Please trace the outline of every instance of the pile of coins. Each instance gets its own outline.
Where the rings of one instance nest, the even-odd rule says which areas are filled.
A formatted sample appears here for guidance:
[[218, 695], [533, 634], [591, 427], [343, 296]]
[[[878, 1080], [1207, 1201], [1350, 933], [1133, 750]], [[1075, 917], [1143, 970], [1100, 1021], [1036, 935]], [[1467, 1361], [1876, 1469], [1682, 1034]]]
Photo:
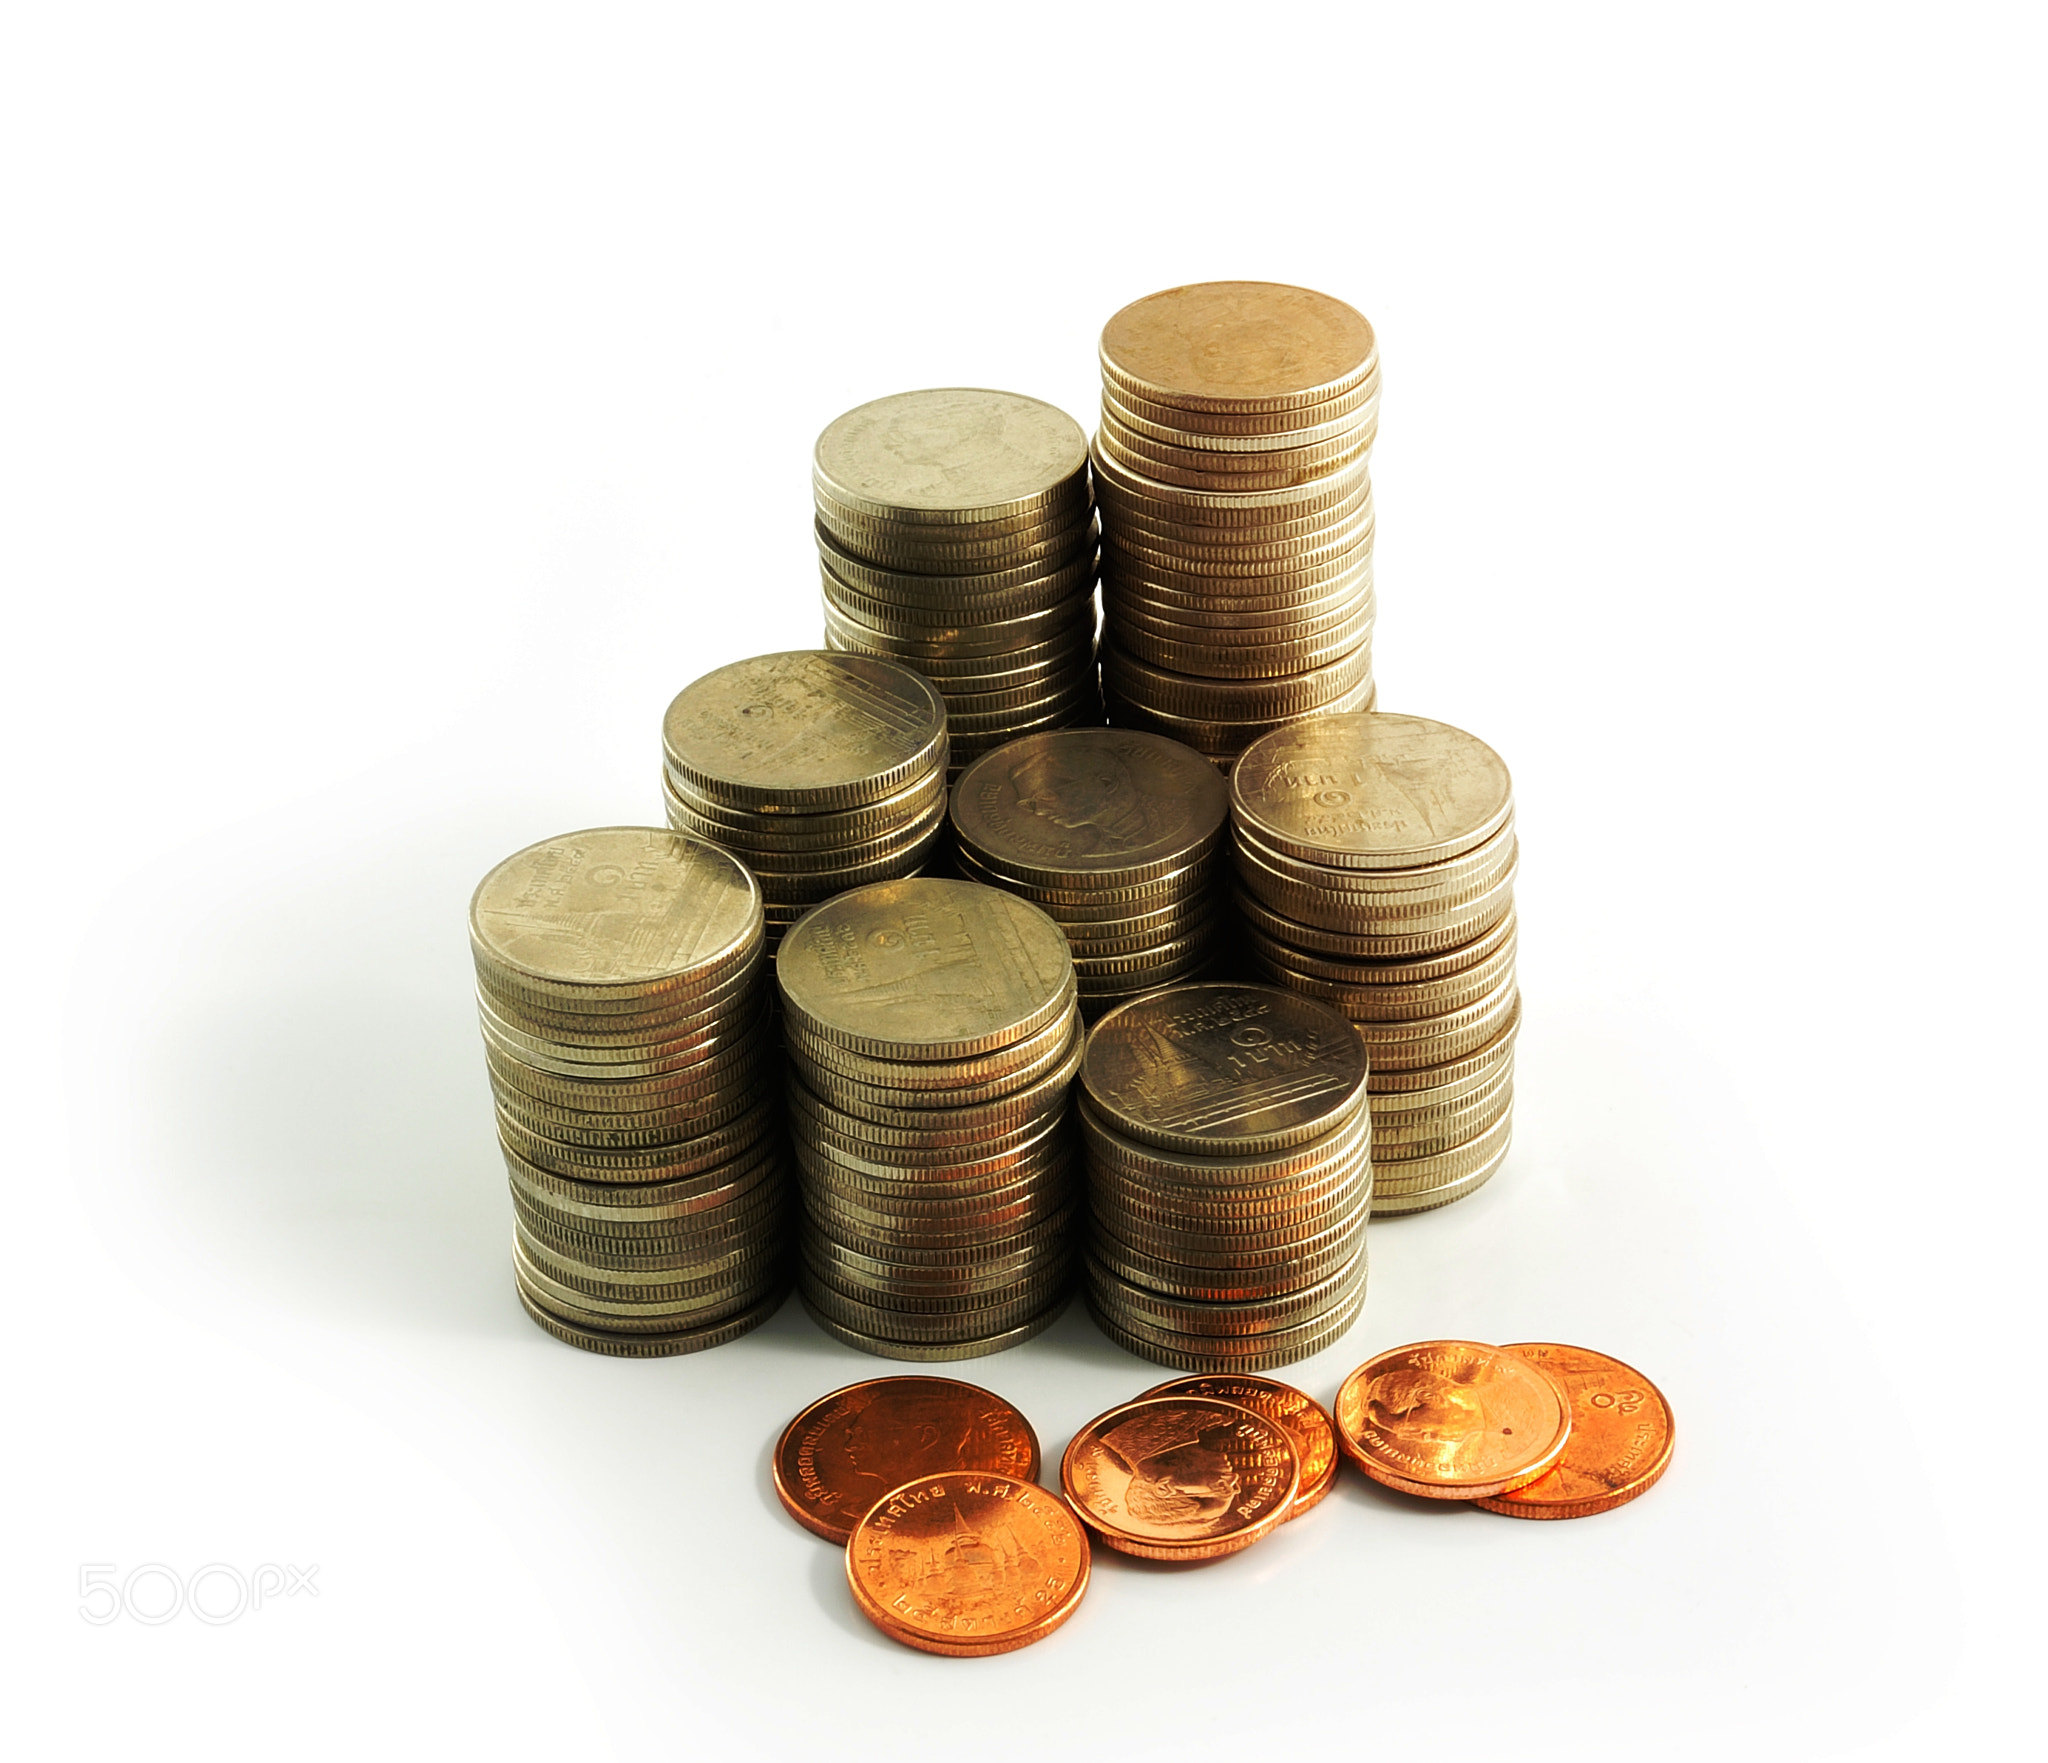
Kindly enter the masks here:
[[799, 650], [765, 655], [721, 667], [688, 685], [667, 707], [663, 729], [666, 810], [671, 825], [733, 851], [759, 881], [769, 948], [813, 905], [863, 883], [917, 874], [937, 852], [945, 831], [948, 736], [944, 704], [929, 682], [908, 667], [864, 656]]
[[1048, 1326], [1064, 1306], [1071, 1283], [1078, 1198], [1066, 1095], [1081, 1055], [1073, 966], [1060, 928], [1030, 903], [973, 882], [923, 878], [857, 888], [814, 910], [787, 937], [775, 958], [791, 1072], [789, 1117], [804, 1206], [800, 1292], [819, 1325], [842, 1341], [887, 1358], [935, 1361], [979, 1356], [1017, 1344]]
[[1090, 1211], [1085, 1283], [1090, 1308], [1106, 1335], [1140, 1356], [1190, 1372], [1256, 1372], [1297, 1361], [1336, 1341], [1361, 1311], [1367, 1276], [1365, 1239], [1373, 1188], [1365, 1048], [1341, 1014], [1313, 999], [1274, 987], [1208, 982], [1157, 990], [1108, 1013], [1092, 1028], [1082, 1063], [1080, 1105]]
[[973, 761], [953, 787], [952, 816], [959, 873], [1030, 899], [1064, 928], [1071, 946], [1083, 1013], [1092, 1017], [1149, 989], [1194, 977], [1213, 960], [1223, 917], [1218, 885], [1226, 862], [1223, 837], [1228, 805], [1224, 782], [1204, 756], [1166, 737], [1130, 729], [1063, 729], [1025, 737]]
[[1503, 1163], [1512, 1129], [1513, 1046], [1519, 1019], [1513, 891], [1517, 860], [1510, 775], [1494, 750], [1464, 731], [1419, 717], [1365, 712], [1307, 718], [1248, 747], [1230, 779], [1234, 851], [1253, 966], [1280, 985], [1327, 1000], [1355, 1023], [1371, 1062], [1375, 1213], [1414, 1213], [1461, 1199], [1485, 1183]]
[[1092, 453], [1102, 523], [1103, 683], [1111, 721], [1176, 736], [1225, 766], [1254, 739], [1280, 723], [1319, 709], [1370, 708], [1375, 696], [1371, 657], [1374, 514], [1367, 459], [1377, 430], [1379, 363], [1372, 327], [1349, 305], [1309, 290], [1272, 283], [1217, 282], [1169, 289], [1125, 307], [1101, 334], [1102, 414]]
[[1620, 1361], [1588, 1349], [1538, 1341], [1501, 1348], [1471, 1341], [1438, 1340], [1383, 1351], [1351, 1374], [1339, 1391], [1334, 1416], [1343, 1452], [1375, 1482], [1418, 1497], [1468, 1502], [1507, 1516], [1564, 1520], [1607, 1512], [1638, 1498], [1659, 1480], [1671, 1461], [1675, 1430], [1670, 1408], [1654, 1384]]
[[734, 1339], [770, 1316], [788, 1291], [791, 1211], [772, 1078], [777, 1057], [770, 1026], [760, 889], [728, 854], [669, 829], [607, 828], [549, 839], [509, 858], [486, 875], [471, 901], [470, 924], [482, 1032], [516, 1218], [513, 1252], [519, 1299], [536, 1322], [562, 1340], [594, 1352], [632, 1358], [687, 1353]]
[[832, 649], [897, 659], [933, 680], [947, 704], [955, 766], [1027, 731], [1102, 721], [1094, 656], [1096, 535], [1084, 433], [1068, 415], [1035, 399], [997, 391], [951, 388], [904, 393], [862, 405], [829, 424], [816, 443], [813, 481], [828, 644]]

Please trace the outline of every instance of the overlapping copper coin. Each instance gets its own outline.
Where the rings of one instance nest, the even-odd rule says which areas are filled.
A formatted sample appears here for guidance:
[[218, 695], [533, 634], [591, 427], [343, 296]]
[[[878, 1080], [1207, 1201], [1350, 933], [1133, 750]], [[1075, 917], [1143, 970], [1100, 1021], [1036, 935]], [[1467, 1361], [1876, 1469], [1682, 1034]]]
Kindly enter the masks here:
[[1062, 1458], [1061, 1486], [1092, 1534], [1118, 1552], [1160, 1561], [1193, 1562], [1237, 1553], [1266, 1536], [1292, 1513], [1301, 1467], [1290, 1430], [1278, 1421], [1243, 1405], [1204, 1396], [1170, 1394], [1144, 1397], [1098, 1416], [1074, 1436]]
[[1551, 1471], [1522, 1487], [1475, 1502], [1491, 1511], [1520, 1518], [1565, 1519], [1596, 1515], [1632, 1502], [1656, 1484], [1671, 1463], [1675, 1431], [1671, 1410], [1659, 1388], [1621, 1360], [1589, 1349], [1548, 1342], [1523, 1342], [1506, 1349], [1541, 1367], [1564, 1386], [1569, 1396], [1571, 1432], [1564, 1451]]
[[1391, 1349], [1374, 1356], [1345, 1379], [1332, 1410], [1340, 1444], [1346, 1455], [1369, 1477], [1398, 1491], [1429, 1499], [1471, 1501], [1512, 1493], [1544, 1476], [1559, 1463], [1572, 1432], [1572, 1406], [1565, 1385], [1540, 1363], [1508, 1349], [1463, 1340], [1437, 1340]]

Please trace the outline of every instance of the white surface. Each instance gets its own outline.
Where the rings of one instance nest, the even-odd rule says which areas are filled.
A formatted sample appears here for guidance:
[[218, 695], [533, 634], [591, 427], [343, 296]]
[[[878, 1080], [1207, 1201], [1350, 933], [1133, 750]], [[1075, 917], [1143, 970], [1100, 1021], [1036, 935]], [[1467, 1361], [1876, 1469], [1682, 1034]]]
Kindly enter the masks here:
[[[2038, 1662], [2038, 1132], [2020, 1128], [2039, 1069], [2041, 43], [2022, 9], [1520, 9], [1098, 9], [777, 11], [19, 7], [0, 30], [0, 514], [8, 606], [10, 1299], [5, 1598], [8, 1724], [33, 1755], [1206, 1756], [1372, 1750], [1527, 1758], [2017, 1754], [2020, 1688]], [[852, 1614], [833, 1551], [782, 1518], [765, 1467], [781, 1422], [822, 1390], [880, 1370], [787, 1311], [760, 1335], [695, 1360], [618, 1365], [560, 1348], [517, 1312], [462, 921], [473, 881], [512, 848], [567, 827], [658, 817], [657, 717], [674, 689], [725, 659], [817, 640], [806, 465], [814, 432], [855, 401], [927, 383], [1014, 387], [1091, 418], [1096, 331], [1120, 303], [1179, 279], [1295, 279], [1354, 300], [1379, 328], [1387, 388], [1376, 460], [1382, 702], [1472, 727], [1516, 770], [1526, 1006], [1513, 1157], [1483, 1197], [1374, 1231], [1372, 1299], [1351, 1338], [1294, 1374], [1319, 1397], [1375, 1348], [1424, 1335], [1581, 1340], [1654, 1375], [1680, 1416], [1677, 1464], [1652, 1497], [1598, 1521], [1538, 1526], [1379, 1496], [1359, 1483], [1251, 1554], [1183, 1574], [1103, 1558], [1081, 1614], [1047, 1645], [976, 1664], [895, 1649]], [[79, 1620], [80, 1565], [317, 1563], [319, 1589], [217, 1626]], [[1042, 1341], [968, 1371], [1022, 1404], [1053, 1454], [1082, 1419], [1164, 1375], [1109, 1348], [1076, 1313]]]

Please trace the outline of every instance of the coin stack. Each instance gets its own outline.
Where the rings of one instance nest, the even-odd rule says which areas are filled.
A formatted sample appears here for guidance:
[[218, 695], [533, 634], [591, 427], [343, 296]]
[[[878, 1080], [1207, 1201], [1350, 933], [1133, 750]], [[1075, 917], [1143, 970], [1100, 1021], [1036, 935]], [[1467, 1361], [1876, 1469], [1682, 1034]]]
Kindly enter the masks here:
[[940, 1361], [994, 1353], [1042, 1331], [1063, 1307], [1071, 1281], [1079, 1201], [1065, 1095], [1081, 1056], [1073, 966], [1061, 929], [1030, 903], [976, 883], [925, 877], [853, 889], [811, 912], [786, 938], [775, 960], [791, 1071], [789, 1119], [804, 1206], [800, 1291], [819, 1324], [842, 1341], [887, 1358]]
[[1519, 1019], [1513, 891], [1517, 854], [1509, 773], [1493, 749], [1458, 728], [1416, 717], [1372, 712], [1311, 717], [1263, 738], [1245, 752], [1231, 778], [1234, 852], [1253, 968], [1279, 984], [1326, 1000], [1354, 1021], [1371, 1061], [1375, 1213], [1415, 1212], [1450, 1203], [1476, 1190], [1502, 1165], [1511, 1133], [1513, 1046]]
[[948, 388], [905, 393], [871, 402], [838, 418], [821, 434], [814, 454], [814, 492], [828, 644], [832, 649], [896, 659], [928, 676], [946, 698], [955, 769], [976, 755], [1032, 730], [1102, 721], [1094, 657], [1096, 536], [1084, 433], [1070, 416], [1033, 398], [993, 390]]
[[1102, 523], [1103, 683], [1111, 721], [1178, 737], [1226, 767], [1254, 738], [1313, 710], [1369, 708], [1375, 698], [1371, 659], [1374, 512], [1367, 463], [1377, 424], [1379, 368], [1372, 326], [1348, 304], [1303, 288], [1259, 282], [1216, 282], [1169, 289], [1126, 306], [1107, 323], [1100, 342], [1102, 414], [1092, 453]]
[[944, 704], [923, 676], [897, 663], [858, 655], [797, 651], [764, 655], [725, 666], [694, 681], [670, 703], [664, 720], [665, 796], [670, 825], [728, 848], [748, 866], [761, 886], [769, 948], [815, 903], [867, 882], [916, 874], [934, 855], [945, 832], [948, 738]]
[[1091, 1310], [1109, 1337], [1142, 1357], [1189, 1372], [1255, 1372], [1295, 1362], [1336, 1340], [1360, 1312], [1367, 1278], [1365, 1240], [1373, 1183], [1365, 1049], [1344, 1018], [1329, 1006], [1277, 987], [1211, 982], [1155, 990], [1105, 1015], [1088, 1035], [1079, 1102], [1090, 1208], [1085, 1285]]
[[1091, 728], [1048, 731], [1012, 742], [972, 762], [953, 788], [952, 815], [960, 873], [1031, 900], [1063, 927], [1071, 944], [1083, 1013], [1092, 1017], [1144, 991], [1192, 977], [1212, 961], [1219, 937], [1227, 790], [1212, 764], [1184, 744], [1144, 731]]
[[781, 1129], [768, 1080], [777, 1061], [769, 1018], [760, 890], [739, 861], [675, 830], [612, 827], [550, 839], [518, 853], [487, 874], [471, 902], [470, 923], [480, 1016], [515, 1213], [514, 1267], [520, 1301], [538, 1324], [568, 1343], [610, 1356], [649, 1357], [693, 1352], [738, 1337], [770, 1316], [788, 1290], [792, 1226]]

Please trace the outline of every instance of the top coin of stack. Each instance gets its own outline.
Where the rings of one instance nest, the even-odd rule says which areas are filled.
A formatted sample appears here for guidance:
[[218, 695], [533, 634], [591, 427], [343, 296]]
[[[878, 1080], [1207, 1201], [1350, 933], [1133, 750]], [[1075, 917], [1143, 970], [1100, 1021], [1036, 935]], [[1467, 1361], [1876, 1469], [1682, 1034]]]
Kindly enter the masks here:
[[498, 864], [478, 887], [469, 912], [479, 1009], [516, 1217], [514, 1260], [519, 1296], [533, 1318], [557, 1337], [594, 1352], [635, 1357], [692, 1352], [742, 1334], [771, 1314], [787, 1288], [791, 1218], [780, 1125], [763, 1070], [772, 1060], [759, 887], [729, 854], [669, 829], [607, 828], [549, 839]]
[[1100, 342], [1104, 402], [1092, 454], [1103, 528], [1103, 683], [1113, 722], [1173, 734], [1226, 766], [1254, 737], [1316, 709], [1370, 707], [1374, 511], [1366, 461], [1378, 427], [1379, 361], [1372, 326], [1348, 304], [1303, 288], [1259, 282], [1216, 282], [1169, 289], [1127, 306], [1107, 323]]
[[814, 650], [766, 654], [729, 665], [695, 680], [670, 703], [664, 719], [665, 795], [670, 824], [736, 852], [761, 885], [769, 947], [811, 906], [855, 885], [915, 874], [930, 860], [945, 828], [948, 725], [941, 697], [920, 674], [890, 661]]
[[1058, 730], [1024, 737], [974, 761], [953, 788], [952, 814], [961, 874], [1031, 899], [1064, 928], [1071, 945], [1083, 1011], [1091, 1017], [1145, 990], [1193, 977], [1213, 959], [1220, 922], [1217, 884], [1223, 863], [1228, 791], [1212, 764], [1178, 741], [1141, 731], [1095, 728]]
[[1000, 391], [950, 387], [905, 393], [870, 402], [838, 418], [821, 433], [814, 455], [814, 495], [829, 647], [899, 660], [930, 678], [946, 699], [955, 765], [1030, 730], [1101, 721], [1094, 657], [1095, 528], [1084, 433], [1068, 415], [1035, 399]]
[[1370, 712], [1312, 717], [1266, 736], [1245, 751], [1231, 778], [1234, 851], [1254, 967], [1279, 984], [1326, 1000], [1351, 1018], [1369, 1050], [1376, 1214], [1425, 1210], [1463, 1197], [1487, 1181], [1505, 1158], [1511, 1130], [1513, 1044], [1519, 1019], [1513, 891], [1517, 858], [1510, 774], [1493, 749], [1460, 729], [1419, 717]]

